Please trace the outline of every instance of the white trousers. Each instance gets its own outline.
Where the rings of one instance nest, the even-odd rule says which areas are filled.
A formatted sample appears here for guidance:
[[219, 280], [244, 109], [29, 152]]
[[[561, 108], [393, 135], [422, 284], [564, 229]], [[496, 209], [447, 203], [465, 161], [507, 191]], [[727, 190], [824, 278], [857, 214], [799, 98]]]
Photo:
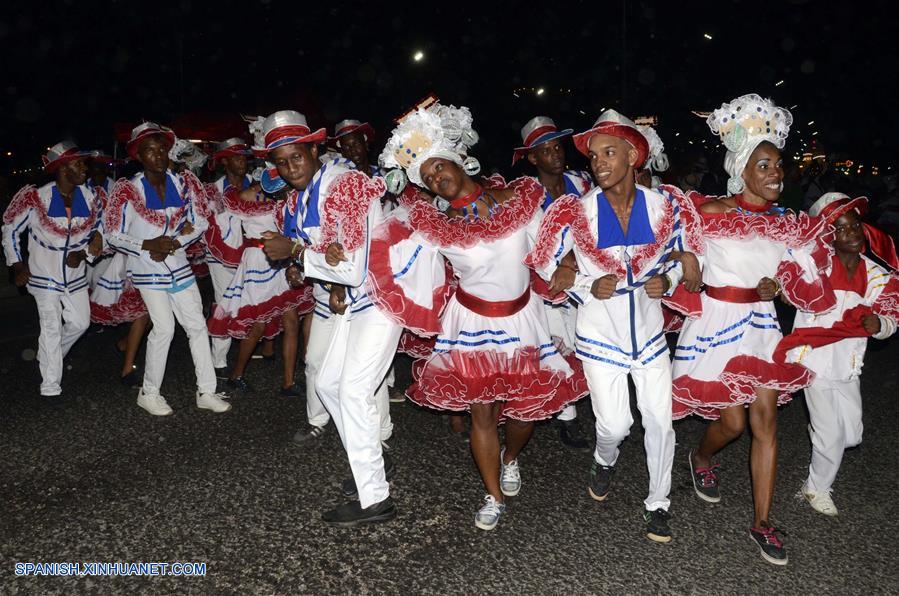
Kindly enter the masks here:
[[[230, 284], [236, 269], [228, 267], [220, 263], [212, 262], [208, 262], [208, 266], [212, 283], [214, 294], [214, 299], [216, 303], [221, 303], [223, 299], [223, 294]], [[231, 344], [231, 337], [226, 337], [222, 338], [216, 337], [211, 338], [213, 364], [215, 368], [227, 368], [227, 357]]]
[[146, 350], [145, 372], [143, 382], [143, 392], [150, 395], [159, 394], [165, 371], [170, 344], [174, 335], [176, 318], [187, 334], [197, 379], [197, 386], [200, 393], [216, 393], [216, 381], [206, 324], [203, 314], [201, 296], [196, 283], [189, 287], [175, 293], [151, 289], [141, 289], [140, 293], [148, 311], [153, 326], [148, 336]]
[[[338, 316], [334, 315], [326, 319], [312, 313], [313, 318], [310, 330], [310, 335], [305, 358], [305, 367], [307, 420], [310, 425], [320, 427], [326, 426], [331, 418], [327, 410], [316, 392], [316, 378], [321, 370], [325, 355], [332, 338]], [[386, 379], [380, 384], [375, 392], [374, 398], [380, 421], [380, 439], [386, 441], [392, 436], [393, 426], [390, 414], [390, 408], [388, 388], [393, 372], [392, 367]]]
[[[671, 474], [674, 454], [675, 438], [672, 422], [671, 366], [667, 357], [659, 357], [651, 367], [630, 369], [630, 373], [636, 387], [637, 405], [642, 417], [647, 466], [649, 477], [649, 494], [645, 501], [646, 509], [651, 510], [661, 508], [667, 511], [670, 505]], [[629, 370], [583, 361], [583, 367], [590, 391], [592, 405], [596, 420], [596, 446], [594, 457], [601, 465], [612, 466], [617, 462], [620, 444], [629, 433], [633, 420], [630, 408], [627, 378]]]
[[861, 444], [863, 432], [860, 383], [858, 378], [845, 381], [834, 381], [818, 377], [805, 389], [806, 401], [810, 417], [812, 452], [808, 478], [806, 484], [808, 489], [817, 492], [825, 492], [831, 489], [841, 463], [845, 449]]
[[383, 382], [390, 368], [396, 351], [402, 328], [384, 316], [375, 306], [349, 320], [344, 316], [336, 316], [332, 336], [316, 381], [316, 392], [333, 419], [347, 454], [359, 495], [360, 505], [364, 508], [383, 500], [390, 494], [383, 463], [380, 430], [380, 419], [374, 395], [376, 390]]
[[90, 306], [87, 290], [81, 290], [71, 294], [47, 291], [33, 291], [39, 317], [40, 331], [37, 356], [42, 380], [39, 393], [44, 396], [53, 396], [61, 394], [61, 382], [63, 371], [63, 359], [73, 345], [84, 333], [90, 325]]

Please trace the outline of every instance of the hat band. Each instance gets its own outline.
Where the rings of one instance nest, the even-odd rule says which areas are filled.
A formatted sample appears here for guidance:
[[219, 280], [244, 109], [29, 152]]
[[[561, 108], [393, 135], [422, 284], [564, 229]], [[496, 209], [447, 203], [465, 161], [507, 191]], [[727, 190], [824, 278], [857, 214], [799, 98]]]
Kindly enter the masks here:
[[269, 147], [277, 141], [290, 137], [304, 137], [309, 135], [311, 131], [307, 126], [299, 125], [289, 125], [276, 128], [265, 135], [265, 143], [266, 147]]
[[524, 145], [528, 147], [533, 146], [534, 142], [546, 133], [555, 132], [557, 131], [557, 127], [552, 125], [545, 125], [540, 127], [539, 127], [530, 132], [524, 140]]

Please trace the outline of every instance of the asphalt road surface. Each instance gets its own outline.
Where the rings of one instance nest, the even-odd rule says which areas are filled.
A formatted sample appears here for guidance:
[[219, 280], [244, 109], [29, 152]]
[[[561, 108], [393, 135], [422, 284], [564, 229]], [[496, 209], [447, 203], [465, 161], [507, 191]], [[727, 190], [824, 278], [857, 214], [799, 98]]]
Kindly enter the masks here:
[[[864, 444], [847, 453], [833, 493], [841, 514], [835, 520], [818, 514], [795, 496], [805, 476], [810, 452], [802, 394], [781, 410], [779, 471], [772, 520], [786, 531], [790, 564], [782, 568], [765, 563], [747, 535], [752, 516], [746, 435], [721, 454], [723, 502], [713, 506], [699, 500], [692, 492], [686, 458], [705, 426], [698, 419], [676, 423], [677, 444], [671, 499], [673, 541], [665, 546], [646, 540], [640, 515], [647, 484], [639, 416], [623, 448], [609, 500], [595, 503], [585, 489], [591, 454], [564, 449], [552, 424], [541, 424], [520, 460], [524, 487], [493, 532], [478, 531], [472, 521], [484, 492], [466, 444], [448, 432], [446, 417], [406, 403], [392, 405], [397, 476], [391, 487], [400, 515], [391, 523], [345, 530], [327, 527], [319, 514], [339, 501], [339, 484], [350, 472], [333, 426], [312, 448], [299, 449], [289, 439], [305, 418], [304, 400], [278, 397], [280, 362], [253, 361], [246, 375], [256, 392], [233, 398], [233, 411], [218, 416], [195, 408], [193, 370], [184, 334], [179, 331], [172, 346], [163, 391], [176, 413], [156, 419], [135, 405], [136, 391], [118, 384], [119, 359], [113, 348], [117, 330], [84, 336], [69, 356], [63, 386], [72, 403], [61, 409], [49, 408], [37, 394], [40, 374], [28, 351], [36, 348], [37, 316], [31, 300], [4, 284], [0, 289], [3, 332], [0, 342], [0, 594], [62, 593], [521, 594], [763, 594], [878, 594], [899, 592], [897, 568], [897, 406], [899, 341], [872, 343], [862, 382], [865, 405]], [[205, 577], [16, 577], [16, 562], [205, 562]], [[409, 360], [397, 359], [397, 386], [409, 384]], [[582, 427], [593, 428], [588, 400], [578, 405]]]

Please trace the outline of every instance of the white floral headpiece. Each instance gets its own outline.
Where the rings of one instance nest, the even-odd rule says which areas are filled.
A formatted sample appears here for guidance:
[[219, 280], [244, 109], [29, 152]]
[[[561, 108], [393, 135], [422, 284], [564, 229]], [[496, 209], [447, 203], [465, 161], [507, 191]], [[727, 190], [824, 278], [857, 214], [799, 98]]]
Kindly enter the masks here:
[[771, 100], [763, 98], [756, 94], [747, 94], [722, 105], [708, 116], [707, 123], [712, 132], [720, 137], [728, 152], [725, 158], [724, 168], [730, 175], [727, 186], [729, 194], [737, 194], [743, 191], [745, 185], [742, 176], [750, 155], [761, 142], [768, 141], [780, 149], [784, 148], [793, 118], [788, 110], [776, 106]]
[[169, 158], [173, 161], [179, 163], [183, 163], [189, 169], [193, 171], [199, 170], [206, 162], [208, 158], [196, 145], [184, 139], [176, 139], [168, 154]]
[[[446, 106], [436, 103], [427, 108], [414, 110], [401, 119], [397, 127], [393, 130], [379, 159], [379, 163], [386, 168], [397, 168], [404, 170], [409, 180], [420, 186], [424, 185], [419, 172], [421, 165], [430, 158], [439, 157], [450, 160], [462, 166], [468, 174], [474, 174], [480, 171], [480, 165], [475, 158], [467, 157], [468, 149], [476, 144], [479, 137], [472, 127], [473, 119], [469, 109], [465, 107]], [[395, 193], [402, 189], [404, 182], [401, 175], [390, 172], [387, 176], [388, 190]]]
[[646, 165], [651, 171], [660, 172], [666, 171], [669, 166], [668, 158], [664, 151], [664, 144], [655, 129], [648, 125], [637, 125], [637, 129], [641, 132], [646, 139], [649, 146], [649, 154], [647, 160]]

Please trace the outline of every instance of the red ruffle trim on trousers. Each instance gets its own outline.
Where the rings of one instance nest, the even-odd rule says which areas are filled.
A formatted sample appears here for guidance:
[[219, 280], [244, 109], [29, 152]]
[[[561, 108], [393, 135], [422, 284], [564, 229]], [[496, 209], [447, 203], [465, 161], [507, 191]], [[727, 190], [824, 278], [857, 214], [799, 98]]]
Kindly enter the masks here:
[[778, 405], [783, 405], [792, 399], [792, 393], [809, 385], [814, 376], [810, 370], [798, 364], [790, 364], [778, 365], [753, 356], [741, 355], [731, 359], [717, 379], [712, 381], [701, 381], [685, 375], [673, 379], [673, 419], [681, 419], [693, 413], [710, 420], [720, 419], [720, 409], [741, 405], [748, 405], [756, 400], [755, 387], [778, 390]]
[[525, 348], [516, 351], [511, 357], [497, 351], [452, 351], [434, 354], [426, 361], [419, 361], [413, 364], [413, 383], [407, 391], [407, 396], [417, 404], [440, 410], [468, 411], [470, 404], [501, 402], [500, 421], [509, 418], [521, 421], [534, 421], [548, 418], [560, 411], [565, 405], [578, 399], [589, 391], [581, 367], [577, 367], [574, 374], [568, 377], [561, 371], [541, 367], [538, 348]]
[[234, 318], [228, 316], [217, 305], [207, 324], [209, 335], [216, 337], [231, 337], [235, 339], [245, 339], [253, 325], [258, 322], [266, 323], [263, 338], [270, 339], [281, 333], [282, 327], [281, 315], [292, 307], [296, 309], [299, 316], [312, 311], [314, 304], [311, 286], [304, 285], [302, 288], [289, 290], [257, 305], [250, 305], [242, 307]]

